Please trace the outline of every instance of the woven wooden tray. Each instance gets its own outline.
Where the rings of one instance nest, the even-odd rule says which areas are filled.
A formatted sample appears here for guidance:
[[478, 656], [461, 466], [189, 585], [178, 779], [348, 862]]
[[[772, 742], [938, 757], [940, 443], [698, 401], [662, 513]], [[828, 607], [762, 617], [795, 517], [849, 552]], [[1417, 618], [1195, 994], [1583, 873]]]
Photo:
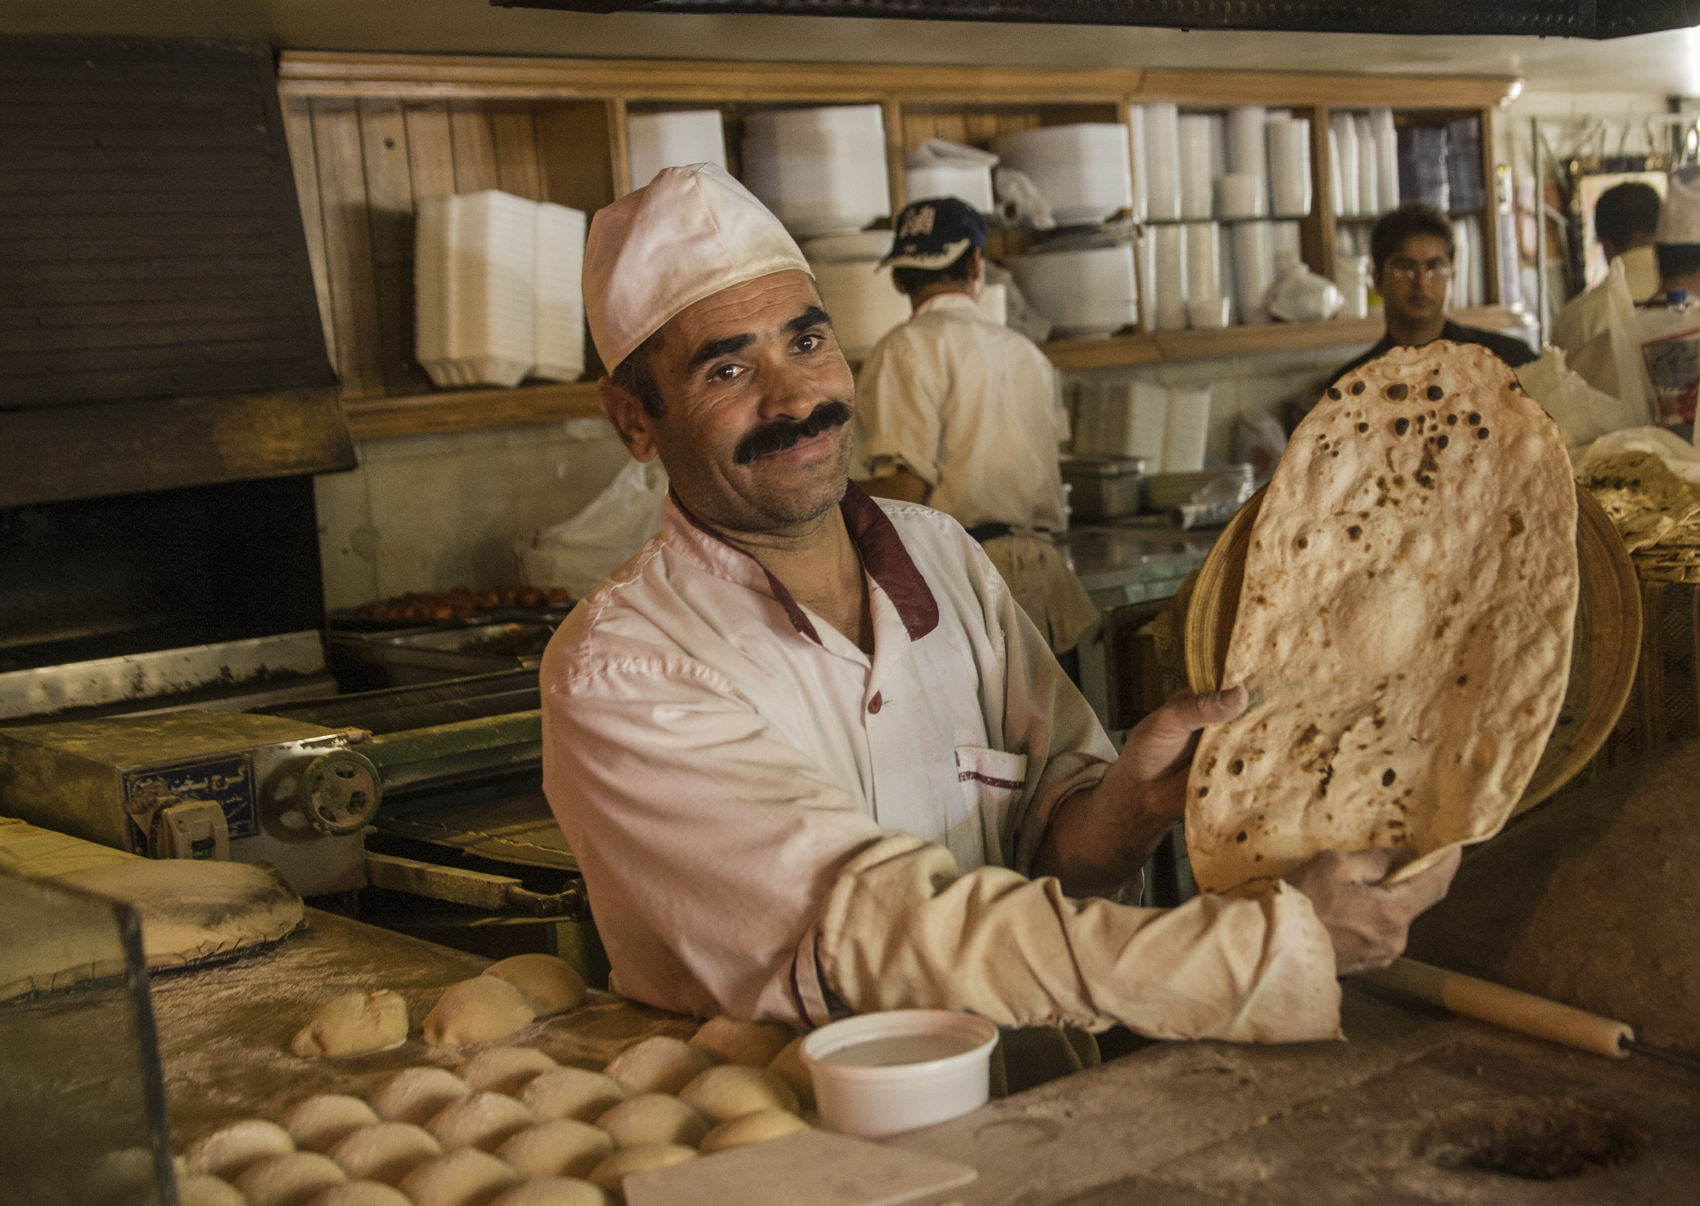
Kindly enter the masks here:
[[[1561, 712], [1533, 775], [1513, 814], [1521, 813], [1552, 795], [1588, 763], [1610, 734], [1624, 708], [1633, 684], [1641, 642], [1640, 590], [1631, 561], [1616, 530], [1593, 498], [1578, 486], [1578, 544], [1580, 588], [1568, 689]], [[1185, 602], [1184, 644], [1186, 673], [1192, 691], [1218, 689], [1236, 617], [1251, 533], [1265, 493], [1260, 489], [1235, 515], [1211, 549]]]

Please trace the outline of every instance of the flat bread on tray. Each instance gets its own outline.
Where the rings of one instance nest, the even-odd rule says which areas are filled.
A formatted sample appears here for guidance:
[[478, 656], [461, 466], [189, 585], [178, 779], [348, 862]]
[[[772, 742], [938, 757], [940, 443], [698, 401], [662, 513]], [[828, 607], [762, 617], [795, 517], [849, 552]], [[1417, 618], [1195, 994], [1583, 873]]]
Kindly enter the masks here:
[[1247, 685], [1252, 702], [1243, 716], [1204, 732], [1189, 778], [1186, 830], [1193, 875], [1203, 890], [1222, 892], [1286, 873], [1321, 850], [1407, 846], [1421, 856], [1399, 874], [1408, 877], [1456, 846], [1489, 838], [1505, 823], [1533, 773], [1565, 698], [1578, 593], [1575, 489], [1562, 435], [1502, 362], [1481, 346], [1441, 342], [1394, 350], [1337, 381], [1296, 430], [1267, 490], [1254, 526], [1223, 683]]

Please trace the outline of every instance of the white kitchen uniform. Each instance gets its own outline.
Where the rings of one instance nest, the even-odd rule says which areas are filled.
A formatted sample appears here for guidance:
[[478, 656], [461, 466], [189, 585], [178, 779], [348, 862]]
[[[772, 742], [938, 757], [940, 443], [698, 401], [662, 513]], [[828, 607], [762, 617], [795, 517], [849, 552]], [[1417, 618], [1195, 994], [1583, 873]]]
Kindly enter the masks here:
[[852, 485], [840, 506], [866, 572], [876, 652], [871, 657], [797, 602], [763, 568], [667, 500], [662, 532], [577, 607], [552, 641], [542, 664], [545, 792], [580, 864], [601, 937], [625, 995], [678, 1012], [823, 1024], [838, 1002], [852, 1009], [928, 1006], [971, 1009], [1006, 1026], [1069, 1022], [1099, 1030], [1117, 1020], [1165, 1037], [1316, 1038], [1334, 1034], [1339, 1004], [1330, 942], [1301, 893], [1282, 887], [1248, 901], [1208, 898], [1169, 912], [1063, 898], [1055, 880], [1025, 880], [1055, 808], [1102, 778], [1114, 749], [974, 541], [949, 517], [920, 506], [876, 502]]
[[987, 541], [986, 549], [1027, 613], [1058, 653], [1074, 647], [1081, 632], [1097, 620], [1097, 610], [1046, 533], [1064, 530], [1064, 498], [1056, 447], [1068, 434], [1066, 415], [1057, 404], [1054, 370], [1041, 351], [1025, 337], [982, 316], [967, 293], [945, 293], [922, 302], [908, 322], [886, 334], [863, 365], [857, 379], [858, 437], [851, 478], [866, 481], [905, 467], [931, 487], [926, 505], [951, 515], [969, 530], [985, 524], [1006, 524], [1013, 532]]

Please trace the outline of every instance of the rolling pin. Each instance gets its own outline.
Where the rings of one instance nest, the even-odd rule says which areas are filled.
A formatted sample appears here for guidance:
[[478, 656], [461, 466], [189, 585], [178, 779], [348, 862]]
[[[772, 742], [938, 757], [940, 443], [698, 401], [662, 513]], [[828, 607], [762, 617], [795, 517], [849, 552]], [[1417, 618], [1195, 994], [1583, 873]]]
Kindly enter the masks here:
[[1565, 1045], [1614, 1058], [1626, 1058], [1632, 1049], [1639, 1048], [1631, 1026], [1527, 993], [1401, 957], [1385, 969], [1357, 974], [1359, 980], [1474, 1018]]

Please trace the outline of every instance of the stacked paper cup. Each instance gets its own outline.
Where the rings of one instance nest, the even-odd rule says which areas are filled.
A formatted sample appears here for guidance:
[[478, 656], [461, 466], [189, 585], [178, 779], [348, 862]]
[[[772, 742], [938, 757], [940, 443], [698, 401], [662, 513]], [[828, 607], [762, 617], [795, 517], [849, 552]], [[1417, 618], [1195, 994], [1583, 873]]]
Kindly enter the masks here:
[[1179, 330], [1187, 327], [1187, 227], [1180, 225], [1163, 225], [1151, 228], [1154, 244], [1156, 298], [1147, 297], [1147, 304], [1156, 310], [1157, 330]]
[[1379, 198], [1378, 182], [1379, 178], [1376, 136], [1369, 115], [1364, 112], [1353, 116], [1355, 130], [1357, 137], [1359, 183], [1358, 192], [1360, 213], [1367, 216], [1379, 214], [1384, 208]]
[[1217, 328], [1227, 325], [1226, 299], [1224, 295], [1222, 266], [1219, 250], [1219, 229], [1216, 223], [1186, 224], [1186, 253], [1188, 325], [1195, 328]]
[[1360, 214], [1359, 187], [1358, 145], [1355, 121], [1350, 113], [1333, 113], [1330, 118], [1331, 144], [1334, 152], [1332, 161], [1338, 168], [1338, 189], [1335, 195], [1336, 214], [1352, 216]]
[[1146, 216], [1153, 220], [1179, 220], [1182, 216], [1178, 107], [1172, 104], [1150, 104], [1142, 106], [1146, 178]]
[[1268, 198], [1267, 111], [1263, 106], [1248, 105], [1229, 108], [1226, 118], [1226, 173], [1254, 179], [1256, 194], [1254, 216], [1268, 213]]
[[632, 189], [643, 188], [662, 168], [708, 162], [726, 169], [727, 161], [722, 116], [718, 109], [631, 115], [626, 119]]
[[1236, 307], [1241, 324], [1265, 323], [1270, 321], [1265, 299], [1274, 278], [1273, 224], [1265, 220], [1237, 223], [1231, 229]]
[[1277, 217], [1302, 217], [1309, 214], [1312, 200], [1309, 141], [1310, 127], [1309, 120], [1288, 118], [1271, 118], [1268, 127], [1268, 150], [1271, 203], [1270, 212]]
[[1265, 183], [1261, 176], [1248, 173], [1229, 172], [1217, 177], [1215, 182], [1216, 194], [1216, 215], [1226, 220], [1265, 217], [1264, 199]]
[[881, 105], [874, 104], [749, 113], [743, 141], [745, 184], [796, 236], [804, 237], [859, 230], [891, 212]]
[[536, 264], [537, 203], [491, 190], [480, 193], [421, 198], [417, 211], [415, 275], [417, 359], [438, 386], [517, 385], [534, 364], [534, 284]]
[[1188, 115], [1179, 117], [1180, 217], [1190, 220], [1207, 220], [1214, 216], [1213, 180], [1216, 175], [1212, 147], [1212, 119], [1209, 115]]
[[1381, 211], [1386, 212], [1397, 208], [1400, 203], [1398, 160], [1398, 142], [1391, 108], [1384, 107], [1370, 110], [1370, 119], [1375, 139], [1377, 174], [1377, 196]]
[[586, 215], [580, 211], [550, 203], [538, 203], [535, 214], [534, 361], [533, 376], [558, 381], [576, 381], [584, 370], [584, 308], [581, 281], [586, 232]]
[[1130, 164], [1132, 180], [1132, 194], [1131, 209], [1133, 218], [1137, 221], [1144, 221], [1148, 214], [1149, 168], [1147, 162], [1144, 107], [1136, 105], [1130, 107], [1128, 133], [1130, 148]]

